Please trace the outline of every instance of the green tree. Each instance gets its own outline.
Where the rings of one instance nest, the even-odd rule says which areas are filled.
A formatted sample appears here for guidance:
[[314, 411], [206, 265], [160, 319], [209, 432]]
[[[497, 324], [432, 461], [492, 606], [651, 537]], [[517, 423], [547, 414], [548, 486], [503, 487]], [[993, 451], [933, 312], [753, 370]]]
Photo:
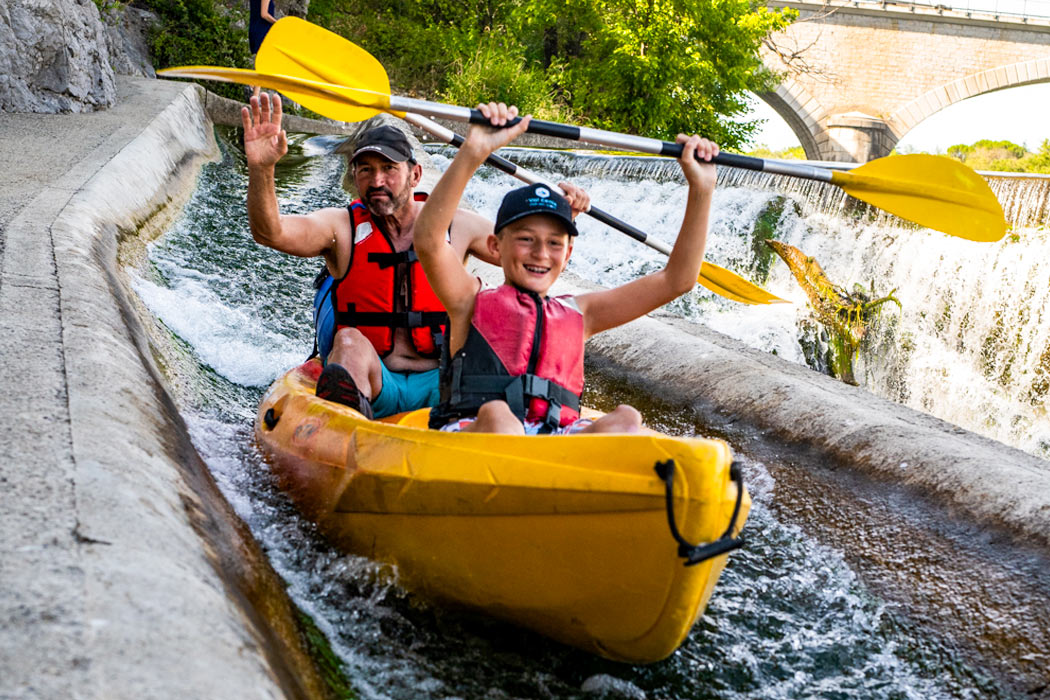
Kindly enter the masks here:
[[567, 82], [572, 88], [569, 104], [598, 127], [672, 139], [678, 132], [701, 133], [729, 147], [740, 146], [758, 127], [757, 122], [732, 121], [747, 112], [746, 93], [773, 88], [775, 77], [763, 68], [757, 52], [761, 41], [769, 33], [785, 27], [794, 16], [793, 10], [775, 11], [740, 0], [588, 0], [578, 57], [567, 65]]
[[377, 6], [370, 0], [311, 0], [310, 19], [359, 43], [384, 63], [396, 92], [440, 97], [466, 104], [506, 98], [539, 115], [573, 114], [589, 126], [670, 139], [678, 132], [701, 133], [730, 148], [741, 146], [759, 124], [733, 119], [747, 112], [746, 94], [772, 87], [775, 78], [762, 68], [757, 49], [767, 33], [786, 27], [796, 15], [794, 10], [771, 10], [752, 0], [492, 0], [393, 0]]
[[[156, 68], [198, 64], [250, 68], [250, 57], [248, 45], [246, 4], [243, 8], [229, 9], [213, 0], [140, 0], [135, 4], [158, 13], [159, 25], [150, 28], [149, 37], [151, 55]], [[243, 87], [208, 82], [205, 86], [214, 92], [243, 100]]]
[[952, 146], [947, 149], [947, 155], [963, 162], [975, 151], [973, 146], [962, 144], [958, 144]]

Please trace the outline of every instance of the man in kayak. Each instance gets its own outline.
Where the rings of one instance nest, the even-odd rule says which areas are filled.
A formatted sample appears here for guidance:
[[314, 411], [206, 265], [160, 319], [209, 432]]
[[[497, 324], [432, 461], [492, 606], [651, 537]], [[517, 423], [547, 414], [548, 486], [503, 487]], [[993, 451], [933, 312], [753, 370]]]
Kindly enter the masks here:
[[[426, 196], [413, 190], [423, 176], [406, 135], [392, 125], [365, 130], [358, 138], [348, 160], [359, 197], [347, 208], [325, 208], [306, 215], [280, 215], [275, 189], [275, 165], [287, 151], [286, 133], [281, 129], [281, 100], [264, 93], [241, 110], [249, 177], [247, 208], [253, 238], [260, 244], [300, 257], [322, 256], [334, 281], [331, 294], [335, 310], [336, 335], [317, 386], [317, 396], [351, 406], [370, 417], [381, 417], [435, 404], [438, 396], [438, 364], [447, 316], [420, 268], [412, 248], [413, 230]], [[463, 266], [469, 254], [498, 265], [486, 244], [494, 225], [482, 216], [463, 209], [453, 211], [441, 237], [450, 254]], [[565, 184], [574, 215], [589, 208], [589, 197], [580, 189]]]
[[[414, 247], [432, 288], [449, 313], [449, 328], [442, 363], [440, 403], [431, 410], [430, 428], [515, 434], [641, 431], [641, 416], [634, 408], [623, 405], [594, 422], [579, 417], [579, 400], [583, 387], [583, 355], [585, 339], [648, 313], [693, 289], [703, 260], [711, 202], [715, 185], [715, 166], [709, 162], [718, 152], [718, 146], [703, 138], [678, 135], [684, 149], [679, 162], [689, 188], [683, 223], [665, 268], [616, 288], [572, 296], [550, 297], [546, 294], [569, 262], [576, 230], [568, 201], [540, 184], [514, 189], [504, 197], [487, 244], [490, 255], [500, 261], [506, 281], [496, 289], [483, 289], [480, 280], [470, 275], [445, 243], [443, 233], [454, 218], [466, 184], [488, 156], [527, 130], [528, 116], [511, 128], [471, 125], [469, 135], [424, 206], [415, 225]], [[502, 126], [518, 114], [515, 107], [492, 103], [478, 107], [494, 126]]]

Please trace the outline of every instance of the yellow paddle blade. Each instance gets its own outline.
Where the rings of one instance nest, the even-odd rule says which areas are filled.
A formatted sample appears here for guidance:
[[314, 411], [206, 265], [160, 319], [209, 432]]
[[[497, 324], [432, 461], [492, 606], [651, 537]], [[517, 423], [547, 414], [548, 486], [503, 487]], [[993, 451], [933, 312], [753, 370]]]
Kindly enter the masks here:
[[[212, 80], [258, 86], [278, 91], [303, 104], [326, 117], [341, 121], [358, 121], [369, 118], [378, 111], [384, 111], [400, 117], [405, 116], [403, 112], [391, 110], [389, 104], [389, 95], [355, 88], [313, 81], [286, 75], [272, 75], [252, 70], [209, 66], [178, 66], [157, 71], [162, 76]], [[307, 96], [309, 103], [297, 98]]]
[[1006, 232], [1006, 223], [1001, 205], [984, 179], [970, 168], [958, 161], [947, 157], [922, 154], [909, 154], [876, 159], [851, 171], [836, 171], [832, 173], [832, 183], [841, 187], [852, 196], [922, 226], [975, 241], [990, 242], [1000, 240]]
[[756, 305], [778, 303], [792, 303], [770, 293], [740, 276], [723, 267], [704, 261], [697, 281], [700, 285], [717, 294], [731, 300], [746, 304]]
[[[326, 29], [296, 17], [289, 16], [281, 19], [272, 25], [256, 57], [255, 70], [266, 74], [293, 76], [313, 81], [366, 90], [372, 93], [390, 95], [389, 79], [383, 66], [370, 54], [348, 40]], [[345, 105], [339, 111], [341, 121], [362, 121], [376, 115], [377, 110], [358, 105]], [[326, 116], [330, 116], [312, 104], [314, 100], [323, 99], [310, 92], [298, 93], [291, 91], [284, 94], [295, 101]]]

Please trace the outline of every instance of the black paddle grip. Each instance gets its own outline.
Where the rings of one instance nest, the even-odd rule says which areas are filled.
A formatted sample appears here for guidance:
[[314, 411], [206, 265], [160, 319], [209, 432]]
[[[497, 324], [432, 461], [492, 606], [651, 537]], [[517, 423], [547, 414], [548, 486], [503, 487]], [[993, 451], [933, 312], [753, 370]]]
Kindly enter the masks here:
[[[508, 174], [514, 175], [517, 170], [517, 166], [513, 163], [497, 155], [493, 154], [486, 159], [485, 163]], [[463, 145], [465, 138], [459, 134], [453, 133], [449, 143], [457, 149]]]
[[[764, 159], [730, 153], [720, 152], [713, 160], [714, 164], [757, 171], [763, 171], [764, 167]], [[664, 141], [662, 148], [661, 155], [678, 158], [682, 155], [683, 144], [668, 142]]]
[[[554, 122], [532, 119], [527, 132], [548, 136], [578, 141], [580, 136], [580, 131], [579, 127], [572, 126]], [[490, 121], [477, 109], [472, 109], [469, 121], [474, 124], [483, 124], [490, 125]], [[521, 121], [521, 117], [515, 117], [504, 124], [502, 128], [514, 126]]]

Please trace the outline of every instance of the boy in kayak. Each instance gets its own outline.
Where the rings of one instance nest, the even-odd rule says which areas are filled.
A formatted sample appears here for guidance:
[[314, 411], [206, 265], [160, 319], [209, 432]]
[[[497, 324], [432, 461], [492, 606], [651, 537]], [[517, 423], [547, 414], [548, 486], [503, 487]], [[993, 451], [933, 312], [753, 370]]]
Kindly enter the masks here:
[[[715, 185], [715, 166], [709, 162], [718, 152], [717, 145], [703, 138], [678, 135], [684, 149], [679, 162], [689, 187], [685, 214], [678, 238], [664, 269], [618, 287], [574, 296], [550, 297], [546, 294], [567, 265], [577, 233], [567, 200], [542, 185], [531, 185], [508, 192], [499, 209], [494, 233], [487, 238], [488, 249], [504, 270], [505, 283], [494, 289], [482, 289], [480, 280], [470, 275], [442, 239], [453, 216], [469, 179], [488, 156], [527, 130], [529, 116], [511, 128], [473, 125], [463, 145], [424, 206], [415, 225], [414, 247], [433, 290], [449, 313], [449, 328], [441, 366], [441, 402], [431, 411], [430, 428], [514, 434], [560, 433], [637, 432], [642, 428], [639, 411], [625, 404], [594, 422], [579, 417], [579, 400], [583, 387], [583, 355], [585, 339], [655, 310], [693, 288], [703, 259], [711, 202]], [[518, 114], [515, 107], [492, 103], [478, 106], [494, 126], [502, 126]]]
[[[280, 97], [263, 94], [241, 110], [249, 177], [247, 207], [253, 238], [260, 244], [300, 257], [322, 256], [332, 279], [335, 334], [330, 351], [324, 352], [325, 340], [319, 339], [326, 366], [317, 383], [317, 396], [353, 407], [369, 417], [382, 417], [435, 404], [438, 397], [438, 365], [446, 312], [430, 288], [412, 250], [412, 231], [426, 196], [415, 192], [423, 173], [405, 133], [387, 124], [360, 133], [347, 160], [359, 198], [348, 207], [326, 208], [304, 215], [281, 215], [275, 191], [275, 165], [287, 151]], [[456, 208], [441, 237], [450, 255], [464, 264], [469, 254], [496, 265], [485, 243], [493, 229], [490, 221], [473, 212]], [[575, 214], [589, 208], [589, 197], [579, 188], [570, 188]]]

